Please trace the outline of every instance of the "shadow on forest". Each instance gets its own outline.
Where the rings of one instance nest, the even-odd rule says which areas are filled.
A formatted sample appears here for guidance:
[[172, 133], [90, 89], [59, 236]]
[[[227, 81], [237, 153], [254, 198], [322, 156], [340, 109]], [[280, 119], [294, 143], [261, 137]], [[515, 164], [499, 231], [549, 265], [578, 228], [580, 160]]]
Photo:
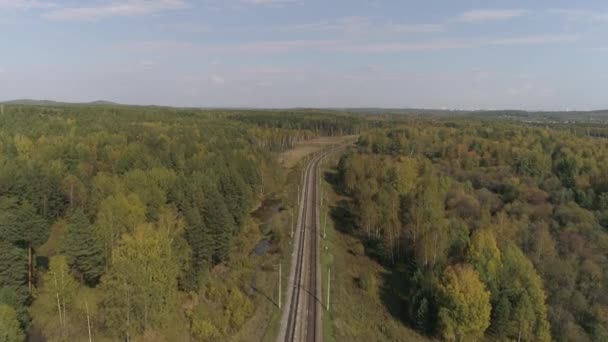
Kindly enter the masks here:
[[325, 171], [323, 175], [323, 178], [326, 182], [332, 186], [332, 190], [337, 194], [343, 196], [347, 196], [347, 195], [344, 191], [340, 185], [338, 170], [333, 170], [331, 171]]
[[380, 287], [379, 292], [381, 301], [392, 316], [402, 322], [409, 325], [407, 302], [405, 299], [403, 294], [408, 284], [407, 277], [407, 272], [403, 269], [401, 271], [397, 265], [380, 274], [382, 286]]

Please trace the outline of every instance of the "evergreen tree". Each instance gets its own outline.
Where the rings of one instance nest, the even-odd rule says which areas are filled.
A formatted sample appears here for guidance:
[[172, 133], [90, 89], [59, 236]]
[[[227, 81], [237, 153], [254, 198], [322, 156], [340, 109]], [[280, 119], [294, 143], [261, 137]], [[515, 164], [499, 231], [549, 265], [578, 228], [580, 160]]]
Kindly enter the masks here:
[[68, 259], [69, 267], [80, 277], [81, 283], [86, 281], [89, 285], [95, 285], [104, 271], [104, 255], [102, 246], [97, 237], [94, 227], [89, 221], [82, 210], [78, 209], [71, 217], [68, 225], [64, 243], [63, 250]]
[[230, 243], [235, 230], [235, 223], [226, 206], [226, 202], [214, 184], [206, 181], [205, 192], [205, 197], [206, 201], [201, 213], [203, 221], [208, 229], [211, 238], [212, 246], [211, 244], [213, 263], [219, 263], [225, 259], [230, 248]]
[[0, 288], [13, 290], [20, 303], [26, 303], [29, 297], [28, 290], [28, 279], [27, 252], [26, 250], [15, 246], [5, 241], [0, 239]]

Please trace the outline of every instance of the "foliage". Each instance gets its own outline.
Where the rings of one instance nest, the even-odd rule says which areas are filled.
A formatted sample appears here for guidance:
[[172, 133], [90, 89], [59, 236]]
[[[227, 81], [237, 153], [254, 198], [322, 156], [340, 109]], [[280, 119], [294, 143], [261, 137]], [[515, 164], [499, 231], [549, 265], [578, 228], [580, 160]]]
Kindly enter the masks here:
[[109, 272], [102, 280], [102, 286], [105, 290], [105, 317], [107, 326], [118, 335], [127, 335], [140, 334], [150, 328], [162, 327], [167, 323], [167, 319], [174, 308], [178, 273], [172, 251], [171, 236], [168, 232], [149, 225], [143, 225], [136, 228], [133, 233], [123, 235], [120, 243], [113, 253], [113, 265]]
[[462, 341], [474, 339], [481, 337], [490, 324], [490, 313], [491, 309], [490, 300], [490, 294], [480, 280], [477, 272], [467, 265], [457, 265], [453, 266], [448, 266], [444, 272], [438, 291], [439, 299], [439, 331], [443, 338], [447, 340], [455, 340]]
[[24, 340], [25, 336], [17, 319], [17, 315], [14, 309], [9, 306], [4, 304], [0, 304], [0, 341], [5, 342], [20, 342]]
[[[608, 247], [607, 215], [608, 177], [608, 149], [604, 139], [576, 136], [563, 129], [552, 129], [528, 124], [469, 118], [448, 118], [392, 117], [389, 125], [361, 133], [357, 146], [339, 161], [337, 187], [352, 199], [350, 206], [356, 225], [351, 232], [373, 248], [367, 252], [381, 257], [388, 267], [406, 267], [408, 280], [396, 292], [407, 299], [407, 320], [421, 331], [440, 334], [446, 330], [433, 324], [440, 308], [439, 291], [445, 280], [437, 276], [458, 265], [472, 268], [489, 292], [491, 309], [490, 325], [486, 332], [490, 339], [559, 340], [597, 340], [608, 328], [600, 313], [608, 304], [608, 263], [604, 252]], [[450, 331], [449, 336], [455, 338], [456, 333]]]
[[104, 256], [102, 247], [97, 237], [93, 225], [90, 223], [82, 210], [77, 210], [71, 217], [69, 225], [67, 227], [67, 233], [65, 237], [63, 250], [67, 257], [70, 267], [75, 273], [79, 275], [81, 282], [85, 281], [89, 284], [96, 284], [99, 278], [103, 274], [104, 268]]

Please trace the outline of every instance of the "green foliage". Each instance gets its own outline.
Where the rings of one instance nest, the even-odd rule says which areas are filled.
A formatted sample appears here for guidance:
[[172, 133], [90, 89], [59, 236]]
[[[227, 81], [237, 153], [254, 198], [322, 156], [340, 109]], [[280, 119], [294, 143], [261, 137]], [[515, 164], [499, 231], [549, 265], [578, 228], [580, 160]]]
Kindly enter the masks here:
[[474, 232], [471, 241], [468, 259], [478, 273], [480, 278], [490, 291], [493, 296], [497, 293], [499, 276], [502, 266], [501, 253], [497, 245], [495, 237], [491, 230], [487, 229], [481, 229]]
[[212, 304], [201, 304], [195, 310], [191, 318], [191, 323], [193, 327], [193, 336], [203, 341], [213, 341], [225, 339], [230, 333], [238, 330], [252, 313], [254, 308], [249, 298], [247, 298], [239, 288], [232, 286], [229, 287], [224, 284], [207, 284], [207, 299], [219, 307]]
[[5, 342], [20, 342], [25, 340], [25, 335], [22, 330], [18, 320], [16, 313], [14, 309], [4, 304], [0, 304], [0, 341]]
[[67, 258], [62, 255], [51, 257], [49, 265], [49, 270], [42, 277], [42, 286], [34, 306], [34, 322], [50, 340], [69, 340], [74, 338], [73, 329], [75, 323], [81, 320], [80, 314], [75, 308], [77, 304], [76, 297], [79, 287], [78, 281], [70, 274]]
[[80, 277], [81, 281], [85, 281], [89, 284], [96, 284], [99, 278], [103, 274], [105, 262], [103, 250], [102, 246], [97, 237], [94, 227], [89, 221], [82, 210], [78, 210], [70, 217], [70, 222], [67, 227], [67, 231], [64, 242], [63, 250], [67, 257], [71, 269]]
[[168, 323], [167, 319], [174, 308], [176, 298], [177, 280], [179, 269], [175, 267], [176, 263], [173, 256], [170, 233], [148, 225], [143, 225], [136, 228], [133, 233], [123, 235], [120, 243], [113, 253], [113, 265], [109, 272], [102, 279], [102, 287], [106, 295], [104, 306], [104, 314], [107, 326], [118, 336], [143, 333], [146, 329], [162, 327]]
[[97, 215], [97, 219], [96, 223], [98, 235], [104, 246], [106, 263], [110, 263], [112, 259], [112, 252], [123, 234], [132, 232], [135, 227], [145, 222], [145, 207], [137, 195], [133, 194], [125, 195], [121, 193], [107, 197], [101, 202], [100, 209]]
[[[406, 264], [409, 279], [395, 290], [396, 295], [407, 298], [407, 320], [421, 331], [439, 334], [434, 324], [440, 305], [438, 300], [440, 281], [435, 276], [456, 265], [469, 264], [490, 293], [491, 326], [487, 333], [491, 339], [556, 340], [591, 340], [608, 330], [608, 325], [597, 307], [605, 307], [608, 288], [608, 263], [603, 253], [608, 247], [608, 216], [606, 208], [608, 188], [608, 151], [604, 140], [577, 136], [563, 130], [568, 126], [553, 129], [527, 124], [467, 118], [448, 118], [394, 117], [386, 120], [388, 128], [372, 129], [361, 134], [357, 146], [339, 160], [337, 187], [352, 199], [350, 207], [355, 225], [350, 231], [371, 246], [367, 254], [381, 256], [389, 267]], [[400, 206], [394, 206], [396, 197]], [[399, 222], [394, 223], [395, 212]]]
[[0, 288], [13, 291], [17, 298], [19, 303], [25, 304], [29, 298], [28, 285], [27, 250], [15, 246], [5, 241], [0, 239]]
[[536, 272], [532, 264], [517, 246], [509, 245], [504, 249], [504, 265], [501, 276], [502, 280], [502, 285], [500, 289], [501, 299], [508, 298], [510, 305], [503, 303], [501, 315], [509, 314], [509, 316], [503, 316], [498, 319], [500, 324], [505, 317], [510, 317], [509, 329], [499, 331], [499, 335], [515, 338], [519, 336], [527, 340], [542, 341], [551, 341], [547, 316], [547, 309], [545, 303], [546, 298], [541, 279]]

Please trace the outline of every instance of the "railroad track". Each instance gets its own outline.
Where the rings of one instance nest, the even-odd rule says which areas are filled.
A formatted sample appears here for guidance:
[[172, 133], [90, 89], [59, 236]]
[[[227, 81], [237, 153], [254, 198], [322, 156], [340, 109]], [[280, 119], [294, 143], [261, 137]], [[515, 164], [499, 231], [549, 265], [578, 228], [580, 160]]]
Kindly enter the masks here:
[[316, 155], [309, 161], [305, 168], [302, 193], [294, 237], [294, 251], [291, 262], [291, 270], [288, 282], [287, 300], [282, 312], [281, 325], [277, 342], [294, 341], [318, 342], [322, 341], [322, 306], [320, 256], [320, 236], [318, 227], [320, 226], [318, 211], [319, 196], [318, 187], [319, 180], [318, 167], [323, 157], [344, 146], [340, 145]]

